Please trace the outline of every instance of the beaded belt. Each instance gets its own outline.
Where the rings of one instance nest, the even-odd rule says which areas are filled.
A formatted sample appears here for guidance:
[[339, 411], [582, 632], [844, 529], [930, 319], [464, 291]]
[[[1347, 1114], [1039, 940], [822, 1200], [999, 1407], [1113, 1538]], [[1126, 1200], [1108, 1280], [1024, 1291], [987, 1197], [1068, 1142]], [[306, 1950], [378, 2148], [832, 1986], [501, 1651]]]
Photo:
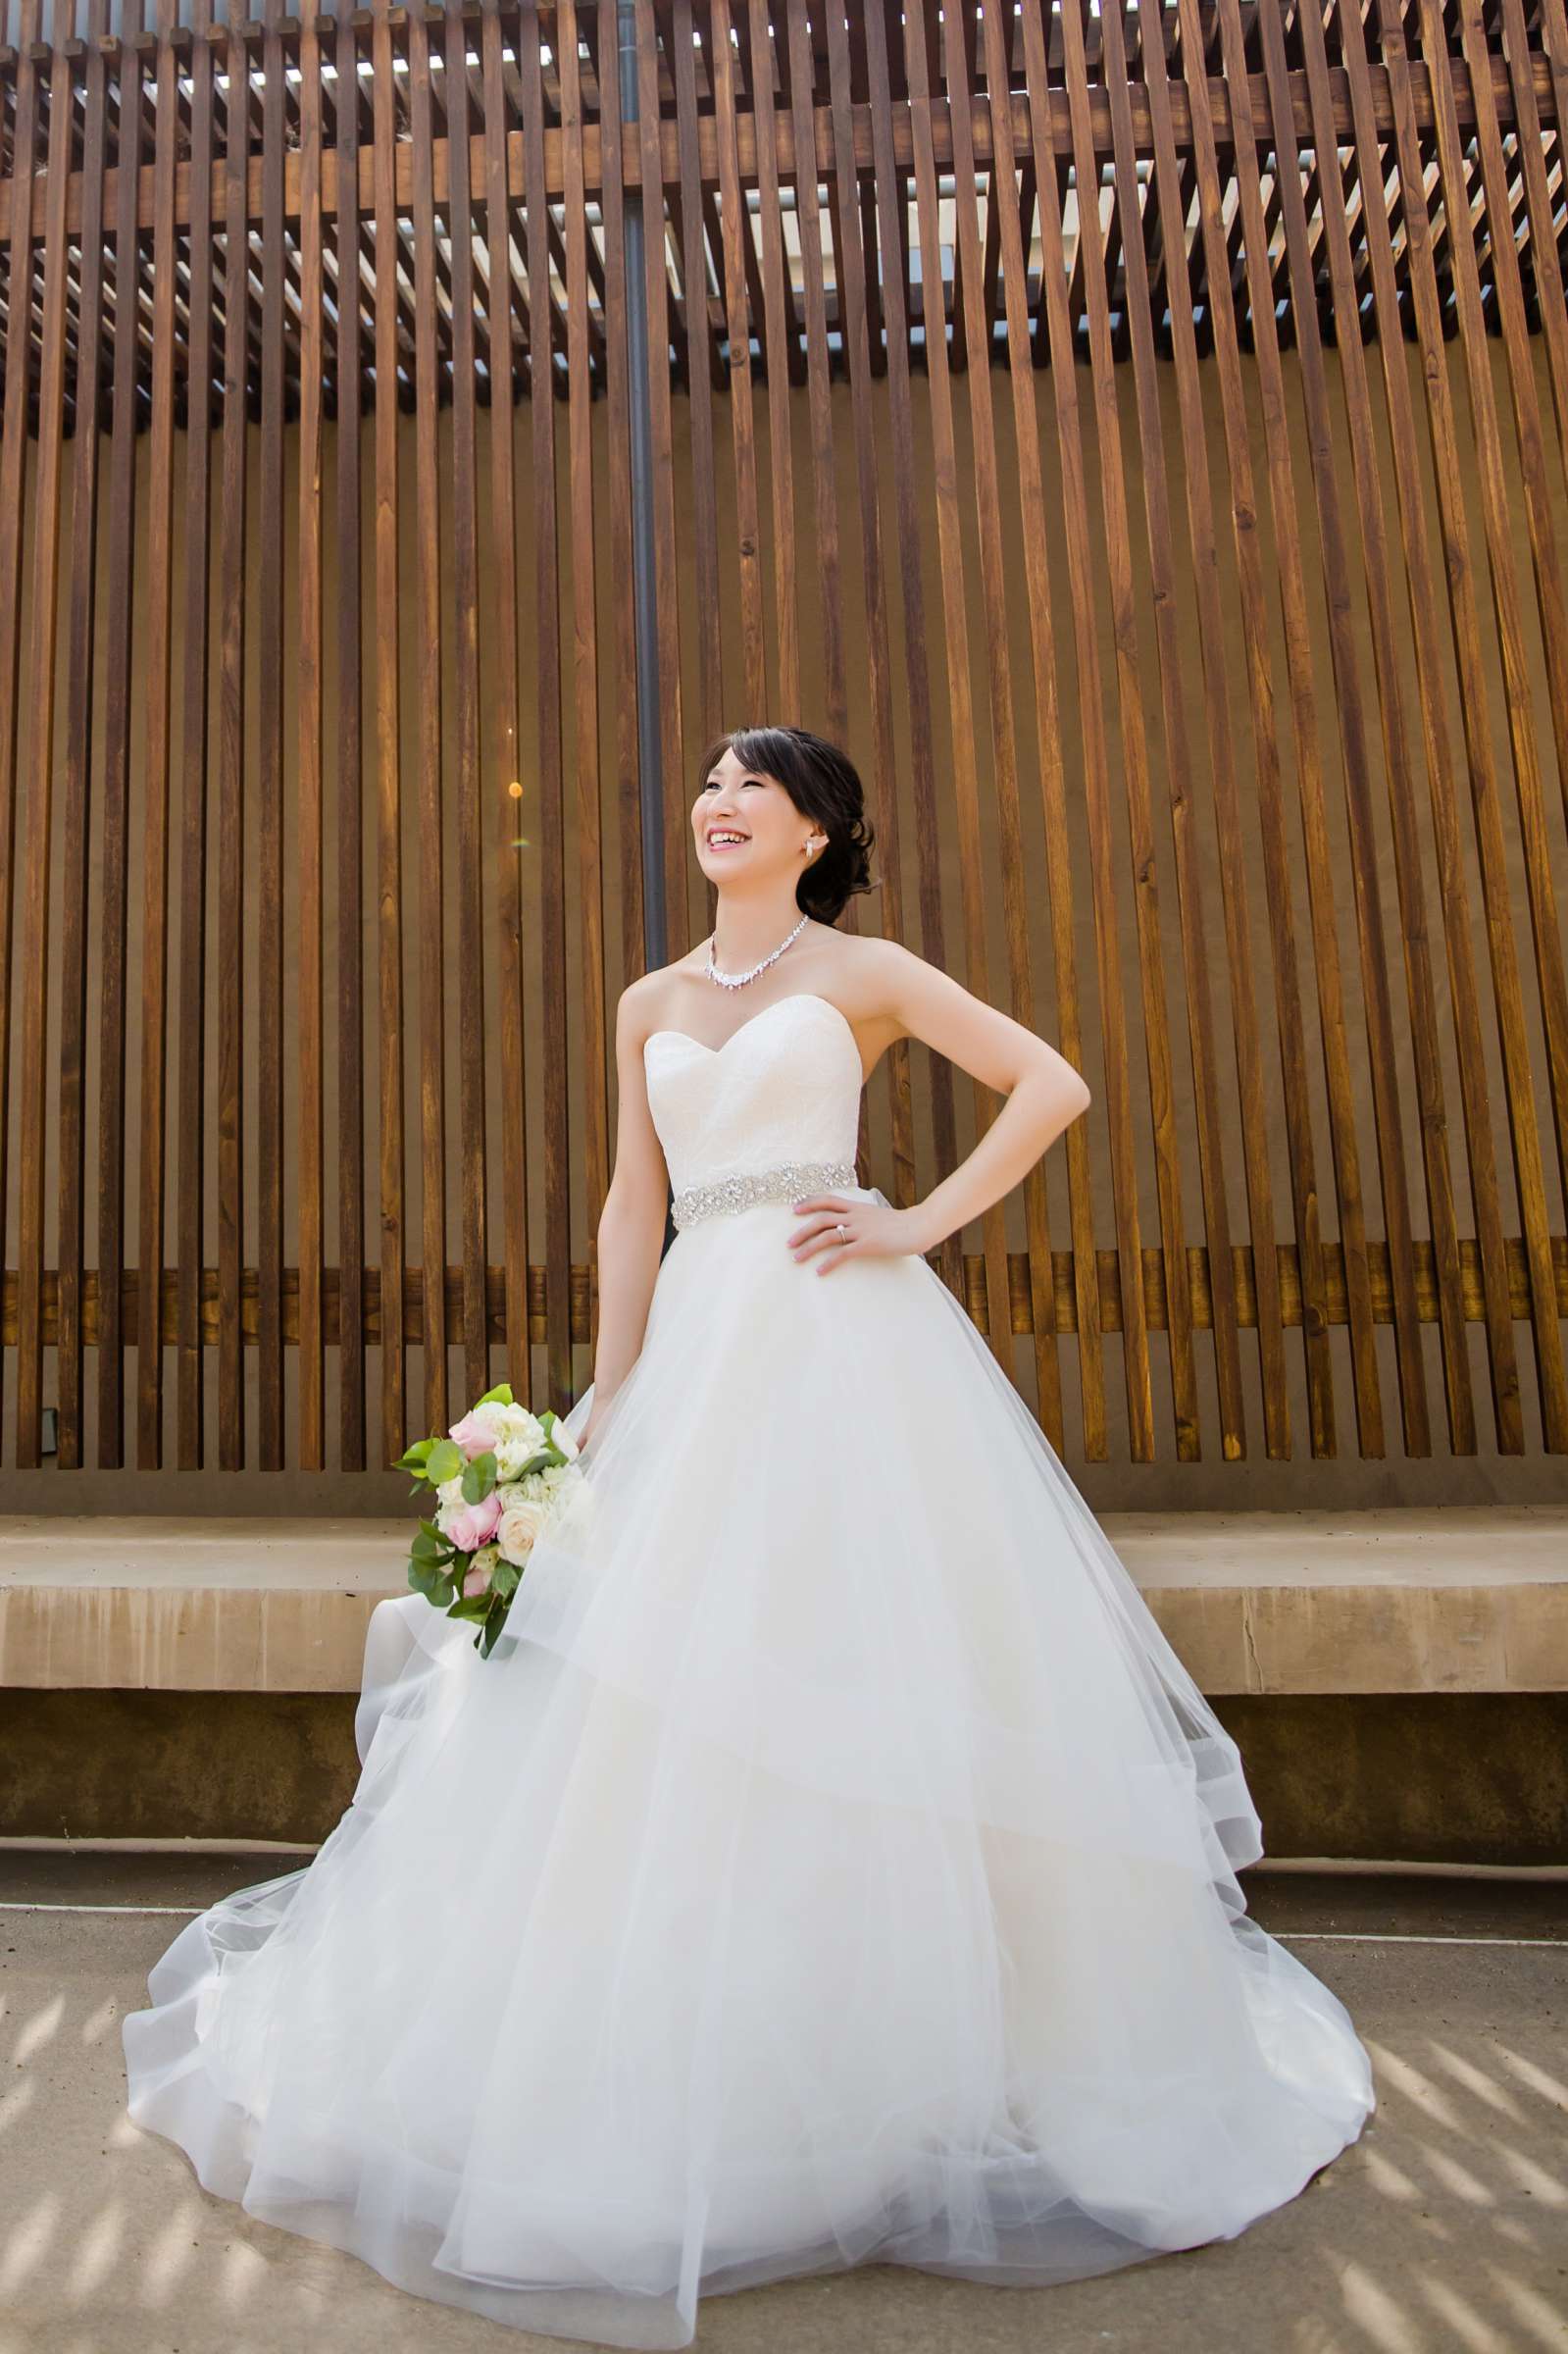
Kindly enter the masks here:
[[712, 1214], [733, 1214], [763, 1201], [787, 1200], [821, 1191], [845, 1188], [856, 1185], [855, 1163], [851, 1160], [785, 1163], [761, 1171], [736, 1173], [674, 1193], [673, 1218], [678, 1230]]

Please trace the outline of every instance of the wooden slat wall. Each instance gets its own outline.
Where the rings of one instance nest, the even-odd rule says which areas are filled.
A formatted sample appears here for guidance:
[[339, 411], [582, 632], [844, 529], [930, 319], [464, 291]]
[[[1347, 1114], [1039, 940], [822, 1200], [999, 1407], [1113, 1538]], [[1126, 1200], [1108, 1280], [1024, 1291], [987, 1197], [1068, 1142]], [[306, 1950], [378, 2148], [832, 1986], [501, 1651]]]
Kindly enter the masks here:
[[[377, 1470], [495, 1379], [563, 1409], [591, 1366], [594, 1229], [613, 1161], [614, 999], [645, 962], [645, 889], [662, 886], [671, 956], [707, 930], [713, 905], [688, 855], [689, 761], [717, 727], [780, 714], [843, 740], [866, 779], [881, 889], [844, 919], [903, 939], [1083, 1064], [1094, 1106], [1011, 1199], [933, 1255], [1056, 1444], [1089, 1461], [1568, 1453], [1568, 586], [1565, 0], [1375, 0], [1370, 11], [1257, 0], [809, 8], [804, 0], [635, 0], [637, 121], [622, 121], [615, 0], [487, 0], [291, 18], [276, 0], [0, 0], [0, 1464], [62, 1466]], [[860, 1170], [902, 1203], [934, 1185], [1000, 1108], [992, 1094], [902, 1041], [876, 1071], [861, 1113]], [[632, 411], [649, 407], [663, 792], [657, 878], [642, 863], [632, 566]], [[626, 226], [632, 203], [646, 221], [647, 381], [629, 368]]]

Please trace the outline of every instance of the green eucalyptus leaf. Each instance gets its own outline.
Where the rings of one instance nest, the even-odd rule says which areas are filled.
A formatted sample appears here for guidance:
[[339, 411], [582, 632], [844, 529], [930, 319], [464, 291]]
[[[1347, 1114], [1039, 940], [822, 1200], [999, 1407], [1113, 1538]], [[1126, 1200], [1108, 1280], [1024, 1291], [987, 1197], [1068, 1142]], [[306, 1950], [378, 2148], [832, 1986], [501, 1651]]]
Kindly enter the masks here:
[[495, 1603], [479, 1639], [479, 1645], [481, 1657], [488, 1657], [505, 1626], [510, 1605], [509, 1600], [500, 1600]]
[[495, 1488], [497, 1475], [497, 1460], [494, 1452], [487, 1450], [475, 1457], [467, 1465], [463, 1474], [461, 1492], [466, 1503], [475, 1505], [485, 1500]]
[[424, 1598], [441, 1611], [452, 1601], [452, 1581], [445, 1570], [440, 1570], [429, 1561], [410, 1561], [407, 1570], [407, 1581], [417, 1594], [424, 1594]]
[[448, 1438], [436, 1441], [431, 1446], [426, 1464], [427, 1477], [437, 1487], [455, 1476], [464, 1468], [465, 1458], [461, 1449]]
[[492, 1403], [510, 1405], [514, 1403], [513, 1393], [509, 1382], [503, 1380], [488, 1391], [476, 1404], [476, 1408]]

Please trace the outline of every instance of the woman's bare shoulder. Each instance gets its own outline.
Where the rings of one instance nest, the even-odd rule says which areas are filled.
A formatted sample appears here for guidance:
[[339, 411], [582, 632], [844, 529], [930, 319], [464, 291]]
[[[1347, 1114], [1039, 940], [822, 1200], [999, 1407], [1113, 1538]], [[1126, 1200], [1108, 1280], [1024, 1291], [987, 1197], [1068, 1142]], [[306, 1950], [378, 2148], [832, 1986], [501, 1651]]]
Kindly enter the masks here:
[[651, 969], [628, 983], [622, 991], [616, 1004], [616, 1022], [618, 1033], [624, 1028], [632, 1039], [639, 1039], [655, 1028], [671, 1009], [681, 990], [683, 977], [694, 977], [697, 967], [691, 959], [683, 958], [667, 965]]

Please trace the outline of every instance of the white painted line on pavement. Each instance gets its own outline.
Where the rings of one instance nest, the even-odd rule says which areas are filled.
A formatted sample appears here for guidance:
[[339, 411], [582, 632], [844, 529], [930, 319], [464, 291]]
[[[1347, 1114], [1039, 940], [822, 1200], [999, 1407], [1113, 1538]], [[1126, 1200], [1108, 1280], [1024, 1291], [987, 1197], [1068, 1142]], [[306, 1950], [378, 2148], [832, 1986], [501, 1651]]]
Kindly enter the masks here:
[[0, 1912], [156, 1915], [196, 1915], [207, 1908], [183, 1906], [159, 1906], [69, 1904], [0, 1900]]
[[1444, 1945], [1489, 1946], [1568, 1947], [1568, 1938], [1479, 1936], [1380, 1932], [1347, 1933], [1340, 1932], [1270, 1931], [1282, 1942], [1308, 1941], [1394, 1943], [1406, 1942]]

